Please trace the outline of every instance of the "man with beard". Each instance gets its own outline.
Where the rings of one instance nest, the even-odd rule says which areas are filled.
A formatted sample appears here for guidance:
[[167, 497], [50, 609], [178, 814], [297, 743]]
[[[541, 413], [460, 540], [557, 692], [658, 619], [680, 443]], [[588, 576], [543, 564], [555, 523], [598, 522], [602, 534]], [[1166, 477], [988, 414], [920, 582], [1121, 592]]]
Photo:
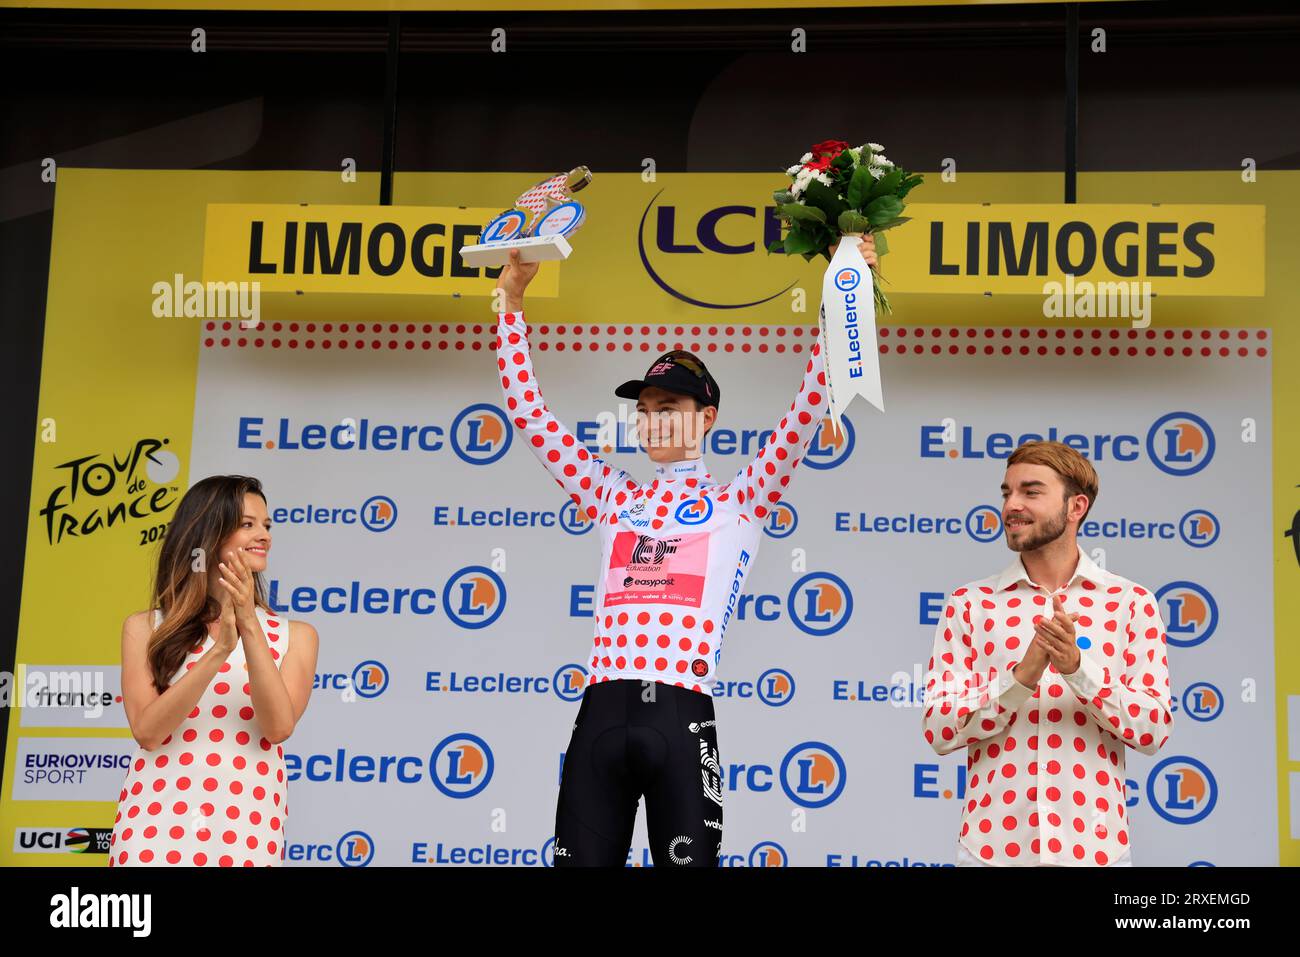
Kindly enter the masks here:
[[939, 755], [966, 747], [968, 776], [957, 851], [958, 865], [1131, 865], [1129, 822], [1126, 813], [1125, 746], [1152, 755], [1168, 740], [1172, 722], [1165, 630], [1151, 591], [1099, 567], [1078, 545], [1075, 538], [1099, 491], [1095, 468], [1076, 450], [1059, 442], [1035, 441], [1023, 444], [1009, 457], [1002, 487], [1002, 519], [1008, 547], [1019, 555], [1002, 573], [955, 589], [948, 597], [937, 629], [925, 684], [923, 734]]

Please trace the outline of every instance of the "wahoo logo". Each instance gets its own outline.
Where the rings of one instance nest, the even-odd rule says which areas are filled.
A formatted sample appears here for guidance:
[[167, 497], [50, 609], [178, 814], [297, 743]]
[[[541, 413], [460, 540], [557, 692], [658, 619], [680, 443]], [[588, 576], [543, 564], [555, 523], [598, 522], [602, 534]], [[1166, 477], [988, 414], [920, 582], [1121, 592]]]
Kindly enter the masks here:
[[581, 699], [587, 683], [588, 673], [582, 665], [576, 664], [567, 664], [559, 668], [555, 673], [552, 680], [552, 690], [561, 701], [572, 702]]
[[373, 861], [375, 850], [374, 842], [369, 835], [362, 831], [354, 830], [342, 836], [335, 847], [335, 859], [339, 865], [346, 867], [365, 867]]
[[765, 704], [774, 707], [778, 707], [787, 704], [792, 700], [795, 689], [795, 683], [791, 674], [783, 669], [777, 668], [771, 668], [761, 674], [756, 683], [756, 688], [759, 699]]
[[1218, 520], [1213, 514], [1203, 509], [1195, 509], [1186, 513], [1179, 522], [1179, 534], [1185, 543], [1194, 548], [1205, 548], [1211, 546], [1219, 538], [1220, 528]]
[[1147, 434], [1146, 443], [1148, 454], [1153, 464], [1162, 471], [1170, 475], [1185, 476], [1200, 472], [1210, 461], [1215, 451], [1215, 438], [1212, 430], [1205, 420], [1191, 413], [1175, 412], [1163, 416], [1153, 424]]
[[1002, 520], [1000, 510], [992, 506], [985, 505], [976, 507], [969, 512], [965, 521], [966, 532], [977, 542], [988, 543], [996, 540], [1002, 535]]
[[784, 848], [774, 842], [766, 841], [756, 844], [751, 850], [748, 856], [748, 866], [753, 867], [787, 867], [789, 863], [788, 855]]
[[792, 748], [783, 759], [780, 770], [780, 779], [784, 792], [794, 803], [807, 808], [820, 808], [833, 802], [842, 792], [846, 782], [846, 770], [843, 760], [836, 750], [821, 742], [806, 742]]
[[1165, 759], [1152, 768], [1147, 781], [1147, 796], [1154, 810], [1166, 820], [1176, 824], [1194, 824], [1209, 815], [1217, 802], [1217, 782], [1208, 767], [1195, 759], [1183, 756], [1174, 756]]
[[815, 434], [807, 449], [803, 462], [807, 467], [820, 470], [828, 470], [839, 466], [851, 455], [855, 442], [855, 432], [849, 417], [845, 415], [840, 418], [844, 432], [837, 434], [834, 423], [829, 417], [824, 419]]
[[797, 581], [787, 596], [787, 608], [791, 619], [801, 631], [815, 637], [825, 637], [838, 631], [849, 621], [853, 606], [852, 595], [846, 583], [836, 575], [826, 572], [812, 572]]
[[1175, 581], [1164, 586], [1155, 593], [1162, 619], [1166, 624], [1166, 637], [1169, 644], [1179, 647], [1193, 647], [1209, 639], [1217, 627], [1218, 612], [1215, 600], [1207, 589], [1191, 581]]
[[586, 513], [578, 508], [577, 503], [570, 498], [565, 500], [558, 513], [560, 527], [567, 533], [574, 536], [586, 534], [594, 527], [594, 523]]
[[705, 496], [695, 499], [689, 499], [682, 502], [678, 507], [675, 513], [675, 517], [678, 523], [685, 525], [697, 525], [708, 521], [713, 513], [713, 505], [711, 500]]
[[446, 796], [458, 799], [470, 798], [482, 791], [491, 780], [494, 770], [494, 756], [488, 744], [480, 737], [467, 733], [456, 733], [445, 738], [434, 748], [429, 760], [429, 776], [434, 785]]
[[479, 629], [491, 625], [503, 612], [506, 601], [506, 589], [503, 581], [495, 572], [484, 566], [467, 566], [454, 573], [444, 587], [444, 609], [453, 622], [466, 629]]
[[1222, 713], [1225, 701], [1222, 692], [1215, 686], [1207, 682], [1198, 682], [1189, 686], [1180, 698], [1183, 711], [1194, 720], [1201, 722], [1209, 722], [1219, 717]]
[[503, 411], [490, 403], [479, 403], [468, 407], [457, 415], [450, 430], [451, 444], [457, 456], [469, 464], [480, 465], [491, 464], [504, 456], [510, 447], [512, 435], [511, 424]]
[[777, 539], [785, 538], [792, 534], [798, 525], [798, 516], [796, 511], [788, 502], [781, 500], [769, 511], [763, 526], [763, 530], [769, 537]]
[[389, 497], [381, 495], [375, 495], [366, 500], [361, 506], [360, 513], [361, 522], [366, 529], [376, 532], [386, 531], [394, 525], [397, 515], [397, 508], [394, 501]]

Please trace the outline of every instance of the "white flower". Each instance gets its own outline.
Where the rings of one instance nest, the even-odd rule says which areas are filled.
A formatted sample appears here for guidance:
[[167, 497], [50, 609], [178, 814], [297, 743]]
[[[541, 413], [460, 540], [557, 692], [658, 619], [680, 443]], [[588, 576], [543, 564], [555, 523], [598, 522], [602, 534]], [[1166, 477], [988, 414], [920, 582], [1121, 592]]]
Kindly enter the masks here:
[[885, 173], [881, 167], [872, 165], [868, 167], [870, 173], [874, 178], [878, 180], [882, 178]]
[[820, 182], [827, 186], [831, 186], [834, 183], [828, 173], [820, 171], [814, 174], [814, 177]]
[[800, 163], [805, 163], [809, 162], [813, 158], [811, 152], [806, 152], [801, 158]]
[[866, 146], [870, 148], [874, 152], [879, 153], [883, 152], [884, 148], [882, 145], [875, 143], [867, 143]]
[[799, 171], [802, 167], [800, 164], [795, 164], [786, 170], [787, 174], [793, 177], [796, 176]]
[[882, 154], [875, 157], [873, 161], [874, 164], [885, 167], [894, 167], [894, 164]]

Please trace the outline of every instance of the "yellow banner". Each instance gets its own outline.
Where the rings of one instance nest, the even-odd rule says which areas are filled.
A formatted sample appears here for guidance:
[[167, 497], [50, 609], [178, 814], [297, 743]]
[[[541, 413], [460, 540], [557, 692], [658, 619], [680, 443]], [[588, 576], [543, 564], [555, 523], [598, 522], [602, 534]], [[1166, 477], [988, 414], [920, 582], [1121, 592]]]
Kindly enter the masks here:
[[[203, 277], [206, 283], [259, 282], [261, 292], [325, 292], [489, 296], [500, 270], [467, 267], [459, 257], [460, 247], [476, 243], [480, 228], [502, 211], [490, 208], [209, 204], [205, 232]], [[558, 292], [558, 263], [543, 264], [529, 294], [553, 298]]]
[[913, 220], [887, 235], [900, 237], [882, 268], [893, 290], [902, 292], [1043, 294], [1045, 283], [1090, 283], [1150, 282], [1154, 294], [1190, 296], [1264, 296], [1265, 206], [1259, 205], [1069, 204], [917, 204], [907, 206], [904, 214]]

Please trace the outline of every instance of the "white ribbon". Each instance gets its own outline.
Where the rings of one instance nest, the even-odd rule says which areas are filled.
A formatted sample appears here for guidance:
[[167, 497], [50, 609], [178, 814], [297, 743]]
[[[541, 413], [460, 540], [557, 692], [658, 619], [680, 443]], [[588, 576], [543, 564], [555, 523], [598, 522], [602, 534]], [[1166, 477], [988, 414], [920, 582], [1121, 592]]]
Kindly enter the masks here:
[[838, 435], [842, 433], [841, 417], [856, 396], [861, 395], [883, 413], [884, 408], [879, 366], [875, 318], [874, 277], [859, 250], [856, 235], [846, 233], [824, 274], [821, 307], [819, 317], [826, 370], [829, 413]]

